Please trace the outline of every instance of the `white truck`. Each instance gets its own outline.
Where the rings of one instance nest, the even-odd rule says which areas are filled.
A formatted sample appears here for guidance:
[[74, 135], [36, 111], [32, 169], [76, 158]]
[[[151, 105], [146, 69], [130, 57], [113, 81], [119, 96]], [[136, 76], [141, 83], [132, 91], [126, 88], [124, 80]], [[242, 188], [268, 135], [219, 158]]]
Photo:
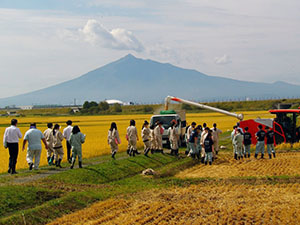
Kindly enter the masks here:
[[150, 122], [150, 126], [155, 124], [158, 120], [159, 121], [163, 123], [164, 130], [165, 128], [163, 135], [163, 145], [165, 146], [169, 146], [168, 129], [170, 126], [172, 120], [176, 120], [177, 124], [176, 128], [177, 128], [179, 136], [180, 136], [179, 142], [179, 146], [183, 146], [185, 143], [186, 121], [186, 115], [184, 110], [169, 110], [169, 107], [170, 101], [173, 101], [190, 105], [205, 109], [211, 110], [217, 112], [230, 116], [234, 117], [240, 120], [243, 120], [243, 114], [238, 114], [230, 112], [220, 109], [194, 102], [186, 100], [171, 96], [167, 96], [165, 99], [165, 110], [160, 112], [159, 114], [155, 115], [152, 116]]
[[164, 147], [169, 147], [170, 144], [168, 134], [168, 130], [172, 121], [174, 120], [177, 122], [176, 127], [177, 130], [180, 138], [179, 139], [179, 146], [181, 146], [185, 144], [185, 140], [184, 138], [186, 127], [185, 111], [183, 110], [163, 110], [165, 111], [160, 111], [160, 113], [152, 116], [150, 122], [150, 126], [153, 126], [158, 121], [162, 122], [163, 124], [164, 131], [163, 136], [163, 143]]

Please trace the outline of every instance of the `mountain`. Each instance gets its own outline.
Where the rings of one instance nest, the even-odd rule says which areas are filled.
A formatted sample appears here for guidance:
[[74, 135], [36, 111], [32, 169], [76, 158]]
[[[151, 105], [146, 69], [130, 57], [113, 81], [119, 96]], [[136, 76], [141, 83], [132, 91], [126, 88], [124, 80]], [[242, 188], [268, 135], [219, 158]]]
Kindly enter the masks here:
[[144, 103], [162, 102], [167, 95], [171, 95], [194, 100], [220, 100], [254, 98], [266, 98], [277, 97], [298, 96], [300, 86], [294, 85], [279, 81], [271, 84], [267, 83], [249, 82], [213, 76], [209, 76], [194, 70], [180, 68], [167, 63], [161, 63], [150, 60], [139, 59], [130, 54], [123, 58], [87, 73], [75, 79], [47, 88], [16, 96], [0, 99], [0, 106], [15, 105], [27, 105], [38, 104], [42, 105], [51, 104], [69, 104], [75, 99], [82, 104], [86, 100], [91, 100], [100, 101], [106, 99], [118, 99], [126, 102], [130, 101]]

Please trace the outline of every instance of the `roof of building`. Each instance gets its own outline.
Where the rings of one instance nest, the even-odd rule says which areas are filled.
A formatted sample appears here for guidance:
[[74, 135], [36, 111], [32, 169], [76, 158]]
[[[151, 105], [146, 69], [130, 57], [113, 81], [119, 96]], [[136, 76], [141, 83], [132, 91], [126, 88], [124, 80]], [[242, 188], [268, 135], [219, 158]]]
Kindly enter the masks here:
[[107, 100], [105, 101], [109, 104], [122, 104], [120, 105], [124, 104], [122, 101], [118, 100]]

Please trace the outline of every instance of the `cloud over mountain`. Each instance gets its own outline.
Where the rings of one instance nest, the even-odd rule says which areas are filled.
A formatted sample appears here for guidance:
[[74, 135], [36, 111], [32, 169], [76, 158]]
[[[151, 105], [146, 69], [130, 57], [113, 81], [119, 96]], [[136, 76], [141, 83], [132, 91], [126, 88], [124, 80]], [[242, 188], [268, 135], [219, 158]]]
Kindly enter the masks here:
[[82, 36], [83, 40], [93, 45], [100, 45], [103, 47], [122, 50], [133, 50], [137, 52], [140, 52], [144, 50], [142, 43], [136, 38], [132, 32], [127, 30], [123, 28], [117, 28], [109, 30], [102, 24], [98, 20], [89, 19], [83, 28], [79, 29], [79, 34]]

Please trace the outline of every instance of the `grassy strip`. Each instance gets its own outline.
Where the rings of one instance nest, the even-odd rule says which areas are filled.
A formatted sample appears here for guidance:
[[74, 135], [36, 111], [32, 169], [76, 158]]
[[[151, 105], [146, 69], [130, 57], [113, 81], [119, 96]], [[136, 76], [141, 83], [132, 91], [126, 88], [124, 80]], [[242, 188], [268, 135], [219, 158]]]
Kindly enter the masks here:
[[62, 193], [58, 191], [51, 191], [44, 189], [31, 186], [2, 186], [4, 187], [0, 187], [0, 217], [2, 217], [19, 210], [22, 209], [30, 208], [43, 203], [52, 199], [59, 198]]
[[47, 182], [61, 182], [75, 184], [99, 184], [106, 183], [117, 180], [123, 179], [127, 177], [132, 176], [148, 168], [158, 168], [170, 163], [180, 160], [174, 156], [158, 154], [153, 154], [148, 157], [140, 156], [118, 160], [111, 160], [100, 164], [94, 165], [89, 166], [82, 169], [70, 170], [58, 174], [52, 175], [46, 178]]

